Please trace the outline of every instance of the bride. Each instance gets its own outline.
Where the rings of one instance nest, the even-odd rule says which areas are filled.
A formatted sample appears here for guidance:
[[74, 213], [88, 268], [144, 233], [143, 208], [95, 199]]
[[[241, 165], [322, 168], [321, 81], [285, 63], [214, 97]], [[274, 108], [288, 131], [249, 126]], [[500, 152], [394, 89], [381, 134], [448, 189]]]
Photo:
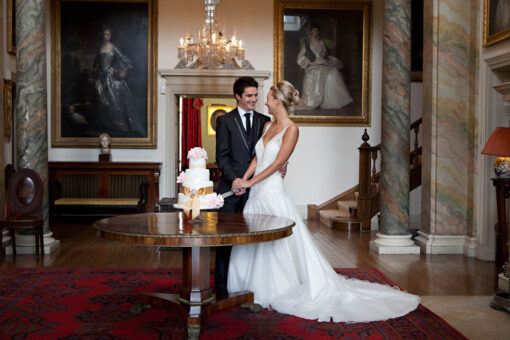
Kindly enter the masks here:
[[284, 191], [283, 180], [278, 170], [285, 164], [291, 155], [297, 142], [299, 133], [298, 127], [289, 119], [288, 110], [291, 105], [298, 105], [299, 95], [290, 82], [283, 81], [272, 87], [267, 97], [266, 107], [276, 120], [265, 125], [263, 135], [255, 146], [256, 155], [243, 177], [234, 181], [233, 188], [251, 188], [248, 201], [242, 214], [262, 214], [286, 217], [294, 220], [296, 224], [290, 237], [271, 242], [233, 246], [228, 275], [228, 291], [241, 291], [248, 290], [254, 292], [255, 302], [266, 308], [271, 308], [281, 313], [289, 314], [308, 319], [317, 319], [321, 321], [350, 322], [365, 322], [381, 320], [402, 316], [414, 310], [419, 303], [419, 297], [385, 285], [365, 281], [346, 278], [336, 273], [316, 246], [311, 235]]

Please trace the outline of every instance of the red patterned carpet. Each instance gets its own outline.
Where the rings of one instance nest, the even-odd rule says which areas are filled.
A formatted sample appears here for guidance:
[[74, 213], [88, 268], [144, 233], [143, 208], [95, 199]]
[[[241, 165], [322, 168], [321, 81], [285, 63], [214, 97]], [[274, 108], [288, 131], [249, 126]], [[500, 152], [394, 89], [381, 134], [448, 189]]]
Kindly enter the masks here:
[[[180, 270], [155, 269], [46, 268], [42, 269], [19, 268], [0, 271], [0, 339], [182, 339], [185, 333], [185, 320], [181, 314], [171, 313], [163, 309], [148, 309], [136, 315], [128, 311], [137, 301], [137, 294], [143, 291], [178, 291], [180, 284]], [[403, 317], [381, 322], [346, 324], [342, 323], [321, 323], [265, 310], [256, 314], [241, 308], [233, 308], [213, 315], [207, 319], [202, 329], [201, 339], [434, 339], [465, 339], [462, 335], [434, 313], [420, 305], [417, 310]], [[375, 269], [338, 269], [339, 273], [354, 278], [394, 284]]]

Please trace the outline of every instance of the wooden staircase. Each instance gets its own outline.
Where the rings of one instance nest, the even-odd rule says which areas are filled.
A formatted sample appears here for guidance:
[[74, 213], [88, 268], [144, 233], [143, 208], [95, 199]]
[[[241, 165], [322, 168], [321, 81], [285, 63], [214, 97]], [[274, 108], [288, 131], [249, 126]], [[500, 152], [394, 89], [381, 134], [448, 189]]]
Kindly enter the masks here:
[[[379, 188], [380, 172], [380, 162], [378, 162], [381, 148], [381, 144], [372, 147], [368, 142], [369, 138], [366, 128], [362, 137], [363, 142], [359, 148], [360, 157], [359, 174], [359, 184], [339, 195], [319, 205], [308, 205], [308, 219], [317, 220], [331, 228], [336, 228], [349, 231], [355, 230], [370, 231], [372, 217], [379, 213], [380, 209], [379, 204], [380, 192]], [[421, 185], [421, 159], [422, 149], [418, 141], [418, 137], [422, 120], [421, 118], [411, 124], [410, 129], [414, 134], [414, 148], [410, 153], [410, 191]]]

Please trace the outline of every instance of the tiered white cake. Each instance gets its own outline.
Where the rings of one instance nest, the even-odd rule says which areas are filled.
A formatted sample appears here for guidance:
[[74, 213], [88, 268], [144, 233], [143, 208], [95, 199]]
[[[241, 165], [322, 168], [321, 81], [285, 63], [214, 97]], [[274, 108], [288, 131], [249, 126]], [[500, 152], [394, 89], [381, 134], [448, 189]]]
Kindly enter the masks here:
[[[202, 148], [197, 147], [191, 149], [188, 153], [189, 167], [185, 172], [181, 172], [177, 179], [177, 183], [181, 183], [182, 187], [181, 191], [178, 195], [178, 201], [175, 207], [179, 208], [183, 208], [187, 201], [194, 195], [198, 196], [200, 201], [200, 209], [205, 209], [216, 208], [223, 203], [221, 196], [216, 195], [213, 191], [213, 183], [210, 179], [210, 173], [206, 166], [207, 152]], [[221, 199], [221, 203], [217, 201]]]

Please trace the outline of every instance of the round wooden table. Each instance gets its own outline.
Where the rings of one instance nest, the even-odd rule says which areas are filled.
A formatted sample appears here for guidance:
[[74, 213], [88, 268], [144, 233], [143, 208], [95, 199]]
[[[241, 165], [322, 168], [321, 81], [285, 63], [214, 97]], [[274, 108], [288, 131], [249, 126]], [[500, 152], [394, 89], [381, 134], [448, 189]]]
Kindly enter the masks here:
[[103, 238], [141, 245], [168, 246], [182, 248], [183, 254], [182, 268], [183, 278], [182, 288], [180, 294], [144, 293], [140, 296], [142, 303], [154, 306], [163, 306], [173, 309], [185, 309], [187, 316], [188, 338], [198, 338], [202, 321], [209, 314], [241, 304], [253, 303], [253, 293], [248, 291], [230, 293], [227, 297], [217, 300], [213, 294], [210, 285], [210, 247], [263, 242], [277, 240], [291, 235], [294, 221], [286, 218], [263, 215], [248, 215], [212, 212], [201, 212], [202, 224], [191, 224], [184, 212], [172, 212], [168, 213], [151, 213], [117, 216], [100, 220], [93, 224]]

